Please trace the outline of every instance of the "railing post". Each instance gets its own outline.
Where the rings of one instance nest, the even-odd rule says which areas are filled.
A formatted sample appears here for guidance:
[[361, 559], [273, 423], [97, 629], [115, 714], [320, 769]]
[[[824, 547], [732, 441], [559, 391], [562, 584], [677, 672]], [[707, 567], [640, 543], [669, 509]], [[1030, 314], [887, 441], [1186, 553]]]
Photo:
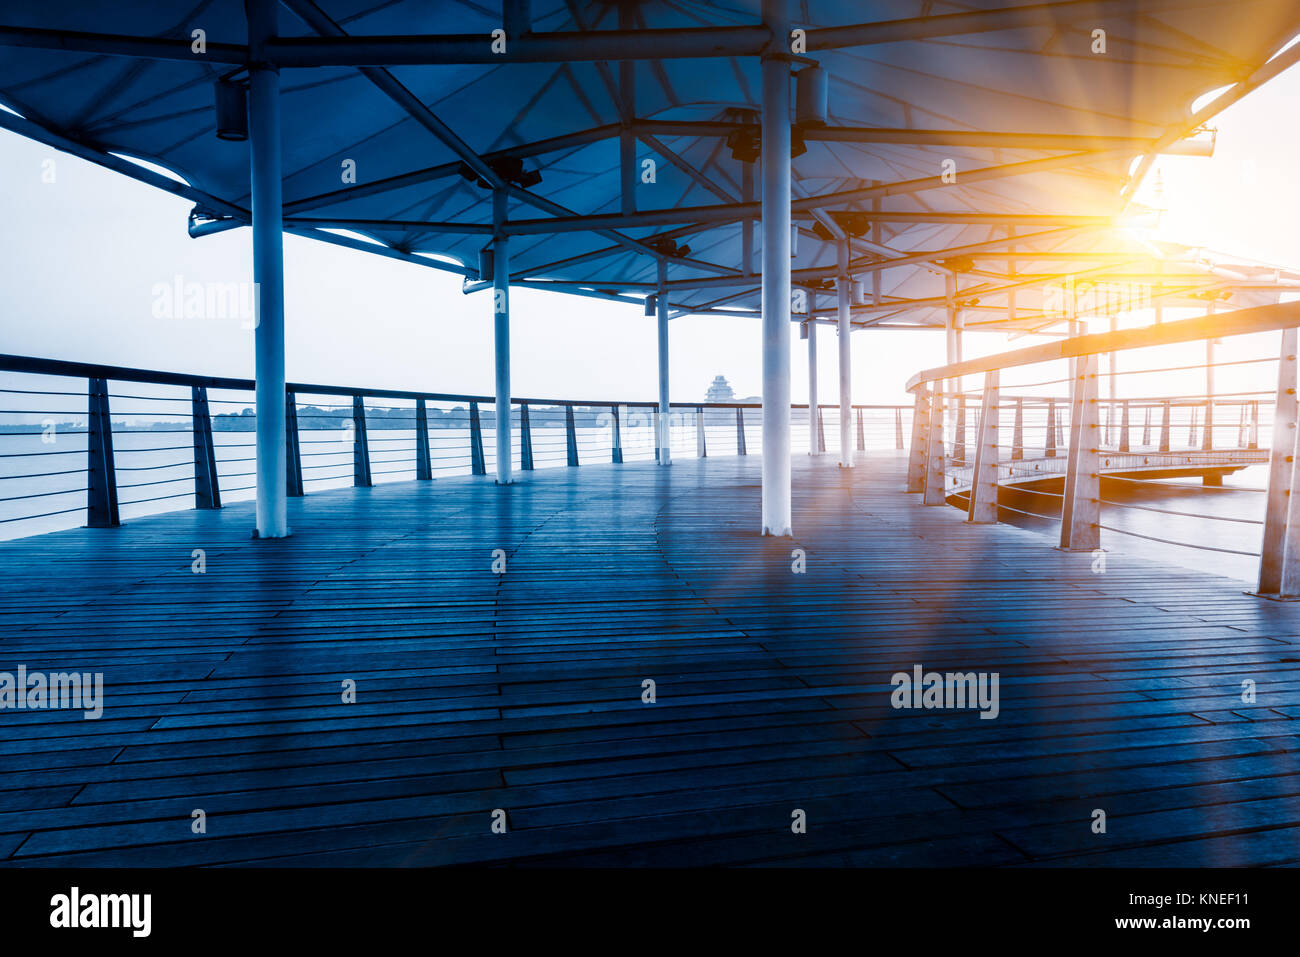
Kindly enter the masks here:
[[896, 449], [900, 450], [904, 449], [904, 442], [902, 412], [901, 407], [895, 409], [895, 421], [896, 443]]
[[743, 412], [743, 408], [737, 406], [736, 411], [737, 456], [747, 456], [747, 448]]
[[354, 487], [371, 487], [372, 485], [364, 403], [362, 395], [353, 395], [353, 418], [354, 430], [353, 453], [354, 463]]
[[930, 424], [926, 446], [925, 479], [922, 504], [927, 505], [944, 505], [946, 500], [943, 429], [943, 392], [936, 391], [931, 397]]
[[191, 392], [195, 509], [216, 509], [221, 507], [220, 494], [210, 413], [205, 386], [193, 386]]
[[476, 475], [486, 475], [481, 426], [477, 401], [471, 401], [469, 411], [471, 474]]
[[1163, 452], [1169, 452], [1171, 449], [1171, 405], [1170, 400], [1163, 400], [1162, 414], [1162, 418], [1159, 441], [1158, 451]]
[[1250, 424], [1248, 438], [1248, 448], [1253, 449], [1258, 449], [1259, 431], [1259, 404], [1258, 400], [1252, 400], [1251, 404], [1250, 419]]
[[857, 451], [865, 452], [864, 409], [857, 409], [856, 422], [856, 433]]
[[1048, 399], [1048, 413], [1046, 429], [1046, 438], [1044, 452], [1046, 458], [1054, 458], [1057, 454], [1057, 426], [1056, 401], [1054, 397]]
[[1277, 594], [1282, 591], [1288, 539], [1298, 537], [1288, 518], [1290, 500], [1298, 497], [1291, 494], [1294, 480], [1294, 457], [1297, 441], [1297, 417], [1300, 410], [1297, 399], [1297, 329], [1289, 328], [1282, 331], [1272, 438], [1258, 586], [1259, 594]]
[[1144, 410], [1144, 421], [1141, 444], [1144, 449], [1151, 444], [1151, 410], [1150, 406], [1146, 406]]
[[568, 466], [576, 468], [579, 464], [573, 405], [569, 403], [565, 403], [565, 412], [566, 444]]
[[290, 497], [302, 497], [305, 493], [304, 489], [296, 399], [296, 393], [287, 389], [285, 406], [286, 418], [286, 495]]
[[819, 405], [816, 410], [816, 430], [817, 448], [819, 453], [826, 453], [822, 413]]
[[1131, 452], [1130, 435], [1130, 410], [1129, 399], [1122, 400], [1119, 445], [1118, 450], [1121, 452]]
[[1199, 408], [1193, 407], [1191, 411], [1191, 417], [1189, 425], [1188, 438], [1188, 448], [1194, 448], [1197, 444], [1197, 428], [1199, 416]]
[[426, 400], [422, 397], [417, 399], [415, 428], [416, 436], [416, 480], [432, 480], [431, 457], [428, 435], [427, 413]]
[[1060, 547], [1064, 550], [1096, 550], [1100, 544], [1100, 513], [1097, 438], [1097, 355], [1079, 356], [1076, 366], [1076, 378], [1071, 411], [1071, 436], [1068, 454], [1066, 478], [1062, 509]]
[[88, 459], [87, 526], [93, 528], [115, 527], [120, 525], [113, 445], [112, 426], [106, 380], [102, 378], [90, 378], [88, 384]]
[[907, 492], [923, 492], [925, 488], [930, 423], [930, 403], [928, 390], [920, 387], [915, 395], [906, 489]]
[[621, 421], [620, 410], [617, 405], [611, 406], [612, 422], [612, 432], [611, 461], [615, 464], [623, 464], [623, 451], [621, 443]]
[[1213, 437], [1214, 421], [1214, 401], [1212, 397], [1207, 397], [1205, 409], [1205, 415], [1204, 426], [1202, 432], [1202, 450], [1207, 451], [1212, 450], [1214, 441]]
[[998, 475], [999, 371], [991, 370], [985, 373], [980, 419], [977, 434], [975, 456], [968, 510], [968, 522], [981, 524], [996, 523], [998, 518]]
[[522, 403], [520, 410], [521, 452], [521, 470], [535, 470], [529, 408], [528, 403]]
[[701, 459], [707, 457], [707, 451], [706, 436], [704, 424], [704, 411], [702, 406], [696, 406], [696, 427], [697, 449], [697, 457]]
[[1024, 460], [1024, 437], [1023, 433], [1024, 417], [1024, 408], [1023, 397], [1016, 397], [1013, 425], [1012, 446], [1009, 458], [1014, 461]]
[[1239, 419], [1236, 446], [1238, 449], [1246, 447], [1248, 431], [1247, 426], [1247, 414], [1245, 402], [1239, 406]]

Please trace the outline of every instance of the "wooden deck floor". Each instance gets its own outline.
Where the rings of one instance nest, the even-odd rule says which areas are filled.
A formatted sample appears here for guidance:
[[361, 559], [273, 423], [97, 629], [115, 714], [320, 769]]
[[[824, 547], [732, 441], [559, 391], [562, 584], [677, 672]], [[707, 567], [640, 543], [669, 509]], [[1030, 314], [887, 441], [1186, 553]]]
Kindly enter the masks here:
[[[474, 477], [323, 493], [290, 502], [292, 539], [252, 542], [250, 505], [140, 519], [116, 530], [73, 530], [0, 545], [0, 671], [103, 671], [106, 703], [98, 722], [71, 711], [0, 711], [0, 860], [9, 865], [417, 865], [480, 862], [597, 865], [1262, 865], [1300, 862], [1300, 606], [1255, 600], [1232, 581], [1110, 554], [1106, 574], [1092, 574], [1090, 556], [1059, 553], [1042, 534], [1012, 527], [970, 527], [955, 508], [924, 508], [900, 491], [905, 462], [874, 456], [849, 477], [833, 466], [796, 463], [795, 524], [808, 572], [791, 574], [791, 544], [758, 538], [758, 458], [540, 471], [508, 490]], [[974, 710], [892, 710], [889, 676], [913, 668], [1000, 673], [1001, 716], [983, 721]], [[507, 810], [509, 832], [491, 833], [495, 808]], [[508, 552], [507, 574], [492, 574], [494, 548]], [[791, 833], [793, 809], [807, 812], [807, 834]], [[206, 574], [190, 571], [194, 548], [206, 550]], [[645, 678], [657, 682], [657, 704], [641, 702]], [[206, 812], [207, 834], [191, 833], [193, 810]], [[1092, 833], [1093, 809], [1107, 812], [1107, 833]], [[356, 703], [341, 702], [343, 680], [357, 681]], [[1256, 681], [1256, 703], [1241, 702], [1242, 680]]]

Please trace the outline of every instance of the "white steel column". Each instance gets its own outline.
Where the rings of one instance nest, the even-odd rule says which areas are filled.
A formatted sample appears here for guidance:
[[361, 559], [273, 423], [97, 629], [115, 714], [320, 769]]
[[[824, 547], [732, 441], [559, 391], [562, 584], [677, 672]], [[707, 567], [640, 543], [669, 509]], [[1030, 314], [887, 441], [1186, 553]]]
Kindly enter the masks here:
[[1285, 554], [1288, 549], [1288, 514], [1293, 480], [1294, 456], [1298, 442], [1297, 418], [1299, 413], [1297, 402], [1297, 329], [1282, 329], [1272, 441], [1270, 445], [1270, 466], [1259, 571], [1258, 593], [1275, 594], [1282, 592]]
[[[945, 291], [947, 303], [946, 332], [946, 356], [947, 364], [954, 364], [961, 361], [961, 345], [959, 327], [959, 312], [956, 302], [957, 285], [955, 276], [949, 273], [945, 278]], [[945, 379], [944, 390], [946, 394], [946, 431], [956, 434], [958, 400], [957, 395], [961, 388], [962, 379]]]
[[762, 534], [782, 536], [791, 536], [790, 348], [791, 266], [790, 259], [791, 193], [790, 152], [790, 64], [784, 48], [789, 36], [786, 0], [763, 0], [763, 19], [773, 33], [773, 46], [762, 59], [761, 161], [762, 165], [762, 337], [763, 349]]
[[810, 314], [806, 324], [808, 349], [808, 375], [809, 379], [808, 392], [809, 416], [809, 456], [819, 455], [818, 436], [818, 391], [817, 384], [818, 374], [817, 367], [816, 322], [811, 310], [814, 303], [815, 294], [810, 294]]
[[503, 486], [512, 482], [512, 442], [510, 370], [509, 262], [508, 239], [501, 230], [506, 217], [508, 194], [503, 188], [493, 192], [493, 270], [495, 393], [496, 482]]
[[[1204, 427], [1202, 435], [1202, 449], [1208, 451], [1214, 447], [1214, 405], [1216, 356], [1215, 351], [1216, 339], [1211, 335], [1205, 339], [1205, 348], [1206, 370], [1205, 369], [1206, 409]], [[1213, 317], [1216, 313], [1216, 304], [1212, 299], [1206, 305], [1206, 317]], [[1215, 480], [1221, 485], [1221, 475]], [[1208, 481], [1204, 484], [1212, 484]]]
[[248, 5], [250, 47], [256, 56], [250, 70], [249, 127], [254, 277], [257, 293], [255, 336], [256, 454], [256, 533], [259, 538], [280, 538], [288, 535], [287, 512], [286, 414], [283, 275], [283, 212], [282, 208], [279, 79], [278, 70], [256, 62], [263, 42], [277, 33], [277, 0], [253, 0]]
[[847, 241], [842, 241], [837, 245], [838, 266], [837, 289], [837, 306], [839, 398], [840, 467], [852, 468], [854, 454], [852, 439], [851, 358], [851, 306], [852, 280], [848, 274], [849, 250]]
[[[1113, 351], [1107, 354], [1108, 384], [1108, 395], [1109, 399], [1105, 424], [1105, 443], [1109, 445], [1116, 442], [1114, 436], [1118, 411], [1118, 406], [1116, 402], [1118, 377], [1117, 372], [1117, 353]], [[1108, 320], [1109, 331], [1113, 333], [1117, 331], [1117, 316], [1111, 315]]]
[[666, 290], [667, 276], [667, 262], [661, 257], [658, 261], [658, 289], [656, 298], [658, 374], [658, 385], [659, 397], [657, 439], [660, 466], [671, 465], [671, 449], [669, 378], [668, 299]]

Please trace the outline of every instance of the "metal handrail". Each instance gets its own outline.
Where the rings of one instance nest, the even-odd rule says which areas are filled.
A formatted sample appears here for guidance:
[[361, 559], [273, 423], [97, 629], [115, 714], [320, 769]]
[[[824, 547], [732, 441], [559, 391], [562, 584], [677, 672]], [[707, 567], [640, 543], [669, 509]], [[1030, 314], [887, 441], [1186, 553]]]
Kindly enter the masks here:
[[[1087, 335], [925, 370], [910, 378], [907, 388], [915, 395], [914, 432], [908, 478], [908, 490], [922, 493], [923, 504], [940, 506], [951, 499], [964, 506], [972, 523], [996, 523], [1000, 511], [1051, 518], [1001, 501], [997, 492], [1010, 486], [1030, 495], [1051, 494], [1061, 499], [1060, 548], [1097, 554], [1103, 530], [1158, 543], [1211, 552], [1260, 558], [1258, 593], [1300, 598], [1300, 524], [1288, 518], [1289, 499], [1300, 491], [1300, 448], [1295, 448], [1300, 415], [1297, 409], [1297, 350], [1300, 302], [1287, 302], [1138, 328]], [[1207, 511], [1121, 501], [1102, 496], [1102, 481], [1112, 480], [1150, 488], [1158, 483], [1108, 473], [1117, 468], [1145, 474], [1202, 475], [1201, 488], [1180, 484], [1176, 488], [1199, 491], [1261, 493], [1266, 496], [1262, 518], [1213, 514]], [[1120, 370], [1099, 368], [1100, 357], [1127, 350], [1219, 339], [1280, 330], [1281, 350], [1274, 356], [1216, 362], [1208, 344], [1206, 363]], [[1263, 540], [1259, 552], [1196, 540], [1185, 541], [1103, 523], [1103, 506], [1173, 517], [1262, 528]], [[1205, 392], [1158, 396], [1114, 396], [1114, 376], [1186, 372], [1205, 370]], [[1000, 386], [1005, 369], [1069, 360], [1071, 388], [1067, 397], [1015, 395], [1025, 385]], [[1277, 389], [1216, 391], [1212, 371], [1220, 367], [1248, 367], [1276, 363]], [[1043, 429], [1043, 406], [1047, 405], [1045, 457], [1057, 463], [1043, 471], [1016, 469], [1025, 456], [1030, 409], [1035, 411], [1034, 431]], [[1255, 464], [1269, 467], [1268, 488], [1222, 488], [1224, 473]], [[1025, 489], [1024, 481], [1064, 480], [1060, 494]], [[982, 387], [962, 389], [961, 377], [982, 374]], [[1271, 443], [1262, 434], [1261, 412], [1271, 413]], [[1174, 427], [1189, 429], [1186, 448], [1171, 438]], [[1110, 377], [1112, 396], [1099, 396], [1099, 382]], [[1011, 456], [1006, 459], [1005, 431], [1012, 430]], [[1132, 444], [1132, 435], [1140, 428], [1142, 443]], [[1132, 412], [1145, 413], [1143, 422], [1132, 421]], [[1221, 420], [1227, 410], [1237, 422]]]
[[1080, 358], [1154, 346], [1175, 344], [1300, 327], [1300, 301], [1267, 305], [1137, 328], [1082, 335], [986, 357], [958, 362], [919, 372], [908, 380], [906, 390], [913, 393], [926, 383], [1064, 359]]
[[[255, 380], [173, 372], [56, 359], [0, 354], [0, 371], [77, 378], [98, 378], [158, 385], [172, 385], [236, 391], [255, 391]], [[494, 405], [495, 395], [385, 389], [355, 386], [340, 386], [287, 382], [286, 391], [302, 395], [355, 396], [448, 402], [476, 402], [486, 405]], [[631, 408], [657, 408], [659, 403], [652, 400], [603, 399], [597, 400], [544, 398], [511, 396], [512, 405], [543, 405], [589, 407], [625, 406]], [[761, 409], [761, 402], [718, 402], [674, 401], [669, 403], [671, 408]], [[908, 405], [867, 404], [853, 403], [852, 409], [893, 409], [911, 410]], [[839, 403], [818, 403], [818, 408], [839, 409]], [[808, 408], [806, 403], [791, 403], [791, 409]], [[37, 390], [32, 394], [66, 394], [62, 393], [44, 393]], [[176, 396], [169, 401], [186, 401]]]
[[[0, 477], [31, 481], [72, 474], [86, 475], [84, 486], [35, 490], [19, 486], [0, 503], [84, 493], [88, 526], [109, 528], [120, 524], [118, 507], [179, 499], [193, 494], [195, 508], [221, 508], [221, 493], [250, 491], [251, 485], [231, 486], [232, 480], [255, 475], [252, 471], [228, 471], [231, 466], [255, 460], [226, 453], [253, 447], [253, 443], [224, 441], [232, 435], [254, 431], [256, 400], [208, 397], [208, 390], [255, 392], [254, 380], [25, 356], [0, 355], [0, 372], [86, 380], [88, 391], [0, 389], [4, 393], [45, 396], [86, 395], [87, 405], [81, 410], [12, 409], [16, 415], [86, 416], [84, 429], [59, 428], [56, 434], [85, 436], [80, 449], [0, 453], [0, 458], [26, 458], [43, 454], [84, 456], [84, 467]], [[320, 483], [353, 480], [354, 486], [370, 487], [374, 476], [412, 474], [420, 481], [451, 469], [484, 476], [492, 451], [483, 441], [495, 433], [493, 419], [483, 413], [495, 405], [493, 396], [290, 382], [286, 384], [288, 495], [299, 496]], [[638, 459], [655, 447], [643, 441], [641, 418], [650, 419], [660, 405], [649, 400], [513, 398], [512, 416], [521, 432], [514, 448], [523, 469], [590, 464], [595, 457], [616, 464], [624, 463], [624, 450]], [[745, 410], [762, 410], [761, 402], [678, 401], [668, 405], [674, 417], [694, 418], [698, 455], [747, 455]], [[114, 448], [114, 433], [147, 435], [192, 433], [193, 457], [163, 464], [129, 464], [119, 467], [123, 475], [169, 469], [188, 470], [182, 477], [119, 482], [117, 459], [130, 455], [190, 451], [191, 445]], [[891, 432], [897, 448], [903, 448], [905, 405], [853, 404], [858, 451]], [[133, 390], [109, 391], [110, 381], [187, 388], [190, 395], [150, 396]], [[136, 499], [118, 498], [127, 489], [191, 482], [194, 489]], [[338, 449], [322, 449], [323, 440], [309, 438], [317, 429], [344, 428], [351, 434]], [[153, 413], [110, 408], [113, 400], [155, 401]], [[2, 523], [69, 514], [73, 509], [3, 517]], [[435, 435], [444, 430], [462, 447], [468, 430], [468, 447], [453, 449]], [[840, 412], [839, 404], [818, 403], [818, 414], [807, 418], [820, 424], [823, 409]], [[596, 427], [609, 429], [609, 439], [589, 437], [594, 415]], [[671, 448], [690, 448], [690, 440], [673, 435]], [[889, 423], [869, 421], [872, 411], [889, 413]], [[809, 410], [808, 403], [792, 403], [791, 409]], [[333, 458], [328, 464], [311, 461], [317, 456]], [[17, 434], [38, 434], [35, 427]]]

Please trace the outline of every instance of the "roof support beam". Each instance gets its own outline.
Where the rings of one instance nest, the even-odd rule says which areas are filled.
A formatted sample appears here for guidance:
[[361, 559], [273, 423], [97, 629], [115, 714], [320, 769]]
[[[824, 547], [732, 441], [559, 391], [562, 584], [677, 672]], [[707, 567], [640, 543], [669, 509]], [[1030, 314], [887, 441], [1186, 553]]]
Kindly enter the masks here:
[[[846, 127], [809, 128], [802, 131], [805, 141], [918, 144], [1075, 151], [1129, 149], [1139, 153], [1157, 149], [1159, 142], [1149, 138], [1095, 137], [1064, 134], [1014, 133], [971, 131], [917, 130]], [[286, 213], [300, 212], [337, 202], [344, 202], [459, 175], [460, 162], [450, 162], [286, 203]], [[641, 140], [694, 177], [695, 170], [686, 168], [684, 161], [657, 136], [724, 137], [736, 130], [760, 128], [756, 125], [722, 122], [683, 122], [639, 119], [631, 122], [631, 128]], [[619, 136], [624, 126], [613, 123], [480, 154], [485, 161], [508, 157], [526, 158], [577, 147]], [[1213, 141], [1184, 139], [1170, 143], [1158, 151], [1170, 155], [1211, 156], [1214, 148]], [[722, 197], [717, 183], [708, 188]]]
[[493, 38], [490, 34], [467, 35], [353, 36], [345, 38], [279, 38], [270, 52], [273, 61], [283, 67], [427, 65], [450, 64], [491, 64], [535, 62], [618, 61], [749, 56], [758, 54], [771, 38], [768, 30], [760, 25], [679, 29], [562, 31], [507, 37], [506, 52], [493, 52]]
[[[817, 51], [981, 33], [1043, 26], [1064, 29], [1077, 22], [1093, 22], [1088, 18], [1132, 12], [1133, 0], [1062, 0], [1054, 2], [859, 24], [811, 29], [807, 31], [807, 48], [810, 54]], [[1152, 13], [1162, 7], [1190, 5], [1186, 0], [1147, 0], [1142, 7], [1143, 13]], [[1213, 0], [1199, 0], [1206, 6]]]
[[0, 47], [13, 47], [159, 60], [175, 60], [206, 64], [243, 65], [249, 63], [249, 50], [247, 45], [207, 41], [205, 54], [196, 54], [192, 48], [192, 41], [188, 36], [181, 38], [162, 38], [4, 26], [0, 24]]
[[[762, 218], [760, 203], [727, 204], [641, 211], [633, 215], [607, 214], [536, 220], [516, 220], [507, 226], [507, 235], [556, 233], [601, 228], [631, 228], [683, 223], [720, 223]], [[1000, 225], [1103, 225], [1111, 221], [1106, 217], [972, 213], [903, 212], [875, 211], [856, 215], [883, 222], [946, 222]], [[813, 210], [830, 208], [839, 204], [915, 193], [947, 186], [941, 176], [932, 176], [793, 200], [791, 211], [811, 215]], [[965, 171], [961, 175], [964, 184], [1071, 167], [1100, 161], [1112, 154], [1102, 153], [1076, 153]]]
[[[429, 131], [495, 189], [503, 188], [505, 184], [498, 173], [432, 112], [420, 99], [400, 82], [388, 70], [361, 66], [360, 72], [374, 85]], [[347, 38], [346, 32], [310, 0], [281, 0], [304, 22], [319, 33], [336, 38]]]
[[285, 221], [297, 226], [315, 228], [337, 228], [359, 230], [414, 231], [464, 235], [494, 235], [494, 226], [489, 223], [441, 222], [355, 219], [327, 217], [290, 217]]
[[[1164, 143], [1149, 137], [1097, 136], [1058, 133], [826, 126], [801, 128], [804, 142], [836, 142], [860, 144], [926, 145], [1085, 152], [1124, 149], [1142, 152], [1163, 146], [1161, 152], [1180, 155], [1213, 156], [1214, 143], [1210, 140], [1194, 139]], [[721, 121], [673, 121], [638, 119], [635, 124], [637, 134], [724, 138], [740, 131], [758, 131], [758, 125]]]
[[[648, 60], [754, 56], [762, 53], [774, 39], [767, 25], [678, 29], [546, 32], [508, 36], [506, 52], [494, 52], [492, 35], [434, 35], [277, 37], [265, 43], [265, 59], [274, 66], [284, 68], [505, 63]], [[807, 34], [809, 52], [1041, 26], [1059, 27], [1071, 21], [1131, 10], [1133, 0], [1066, 0], [1059, 2], [810, 29]], [[194, 60], [189, 38], [142, 38], [124, 35], [0, 26], [0, 45], [168, 60]], [[249, 50], [240, 44], [208, 42], [204, 63], [247, 64]], [[1144, 13], [1172, 5], [1186, 6], [1199, 0], [1145, 0]]]
[[[510, 221], [505, 230], [507, 235], [554, 234], [579, 231], [647, 227], [685, 222], [697, 223], [724, 222], [746, 219], [762, 220], [758, 211], [749, 209], [749, 204], [735, 204], [730, 206], [699, 207], [676, 210], [643, 211], [627, 216], [620, 214], [603, 214]], [[1017, 214], [966, 212], [882, 211], [856, 214], [871, 222], [999, 225], [1100, 227], [1113, 223], [1113, 217], [1064, 214]]]
[[470, 275], [472, 271], [467, 266], [450, 263], [413, 253], [409, 253], [387, 246], [380, 246], [350, 237], [322, 231], [318, 228], [298, 226], [287, 222], [284, 230], [302, 237], [368, 253], [382, 256], [440, 271], [450, 272], [463, 277]]
[[[668, 256], [664, 256], [657, 250], [636, 239], [624, 236], [609, 227], [594, 226], [594, 230], [603, 236], [634, 252], [649, 255], [701, 269], [722, 273], [731, 274], [737, 271], [726, 267], [701, 261]], [[531, 194], [512, 186], [508, 189], [511, 195], [527, 194], [532, 204], [542, 209], [555, 213], [557, 222], [572, 218], [574, 214], [561, 205]], [[507, 225], [503, 230], [504, 235], [516, 235]]]
[[[460, 175], [461, 162], [453, 161], [367, 183], [299, 199], [285, 204], [286, 214], [301, 212], [336, 203], [340, 203], [435, 181]], [[619, 124], [609, 124], [587, 130], [553, 137], [527, 144], [481, 153], [482, 160], [489, 162], [501, 158], [527, 158], [579, 147], [618, 135], [620, 128]]]
[[[868, 272], [935, 260], [985, 249], [994, 249], [1005, 245], [1010, 241], [1003, 236], [993, 239], [943, 250], [929, 250], [881, 260], [859, 261], [851, 263], [852, 272]], [[562, 260], [534, 266], [517, 274], [521, 278], [609, 256], [618, 252], [618, 247], [606, 247]], [[1058, 229], [1049, 229], [1016, 237], [1019, 242], [1039, 240], [1064, 239], [1091, 227], [1072, 226]], [[728, 284], [728, 279], [701, 278], [692, 280], [678, 280], [670, 283], [671, 288], [678, 283], [689, 284], [693, 287], [724, 286]], [[831, 277], [832, 273], [824, 269], [799, 270], [794, 275], [800, 280]], [[745, 223], [752, 225], [753, 221], [746, 219]], [[673, 236], [671, 232], [663, 235]]]
[[[750, 56], [761, 54], [774, 37], [766, 25], [647, 30], [572, 31], [509, 35], [505, 53], [493, 53], [491, 35], [330, 36], [317, 38], [279, 37], [265, 43], [266, 58], [277, 67], [368, 66], [646, 60]], [[807, 34], [809, 52], [824, 50], [936, 38], [1042, 25], [1059, 26], [1071, 20], [1131, 9], [1131, 0], [1067, 0], [1060, 2], [811, 29]], [[194, 60], [189, 38], [142, 38], [122, 35], [0, 26], [0, 45], [168, 60]], [[203, 60], [209, 63], [246, 64], [249, 50], [242, 44], [209, 42]], [[1146, 0], [1145, 12], [1173, 4], [1186, 5], [1189, 0]]]
[[[525, 189], [505, 183], [493, 168], [429, 110], [418, 98], [386, 70], [362, 68], [361, 73], [424, 126], [494, 188], [494, 202], [504, 202], [507, 195], [543, 211], [561, 216], [568, 215], [570, 211]], [[338, 38], [348, 39], [343, 30], [309, 0], [284, 0], [302, 19], [319, 32]], [[659, 251], [610, 230], [604, 233], [616, 242], [642, 254], [659, 256]], [[522, 18], [522, 12], [517, 8], [512, 15], [516, 22]], [[493, 227], [495, 235], [505, 235], [498, 224]]]
[[1070, 277], [1077, 280], [1097, 274], [1103, 274], [1120, 263], [1113, 263], [1085, 270], [1074, 271], [1068, 274], [1048, 276], [1042, 275], [996, 286], [989, 285], [973, 286], [958, 290], [949, 295], [909, 300], [894, 300], [878, 305], [859, 306], [859, 311], [866, 312], [890, 311], [902, 307], [916, 308], [921, 307], [930, 307], [937, 308], [949, 304], [955, 294], [957, 308], [964, 309], [971, 305], [965, 300], [1005, 294], [1017, 289], [1040, 285], [1047, 281], [1064, 279]]
[[227, 201], [90, 145], [49, 130], [29, 120], [5, 111], [0, 111], [0, 127], [93, 163], [153, 187], [190, 200], [210, 211], [248, 221], [251, 215], [248, 209]]

